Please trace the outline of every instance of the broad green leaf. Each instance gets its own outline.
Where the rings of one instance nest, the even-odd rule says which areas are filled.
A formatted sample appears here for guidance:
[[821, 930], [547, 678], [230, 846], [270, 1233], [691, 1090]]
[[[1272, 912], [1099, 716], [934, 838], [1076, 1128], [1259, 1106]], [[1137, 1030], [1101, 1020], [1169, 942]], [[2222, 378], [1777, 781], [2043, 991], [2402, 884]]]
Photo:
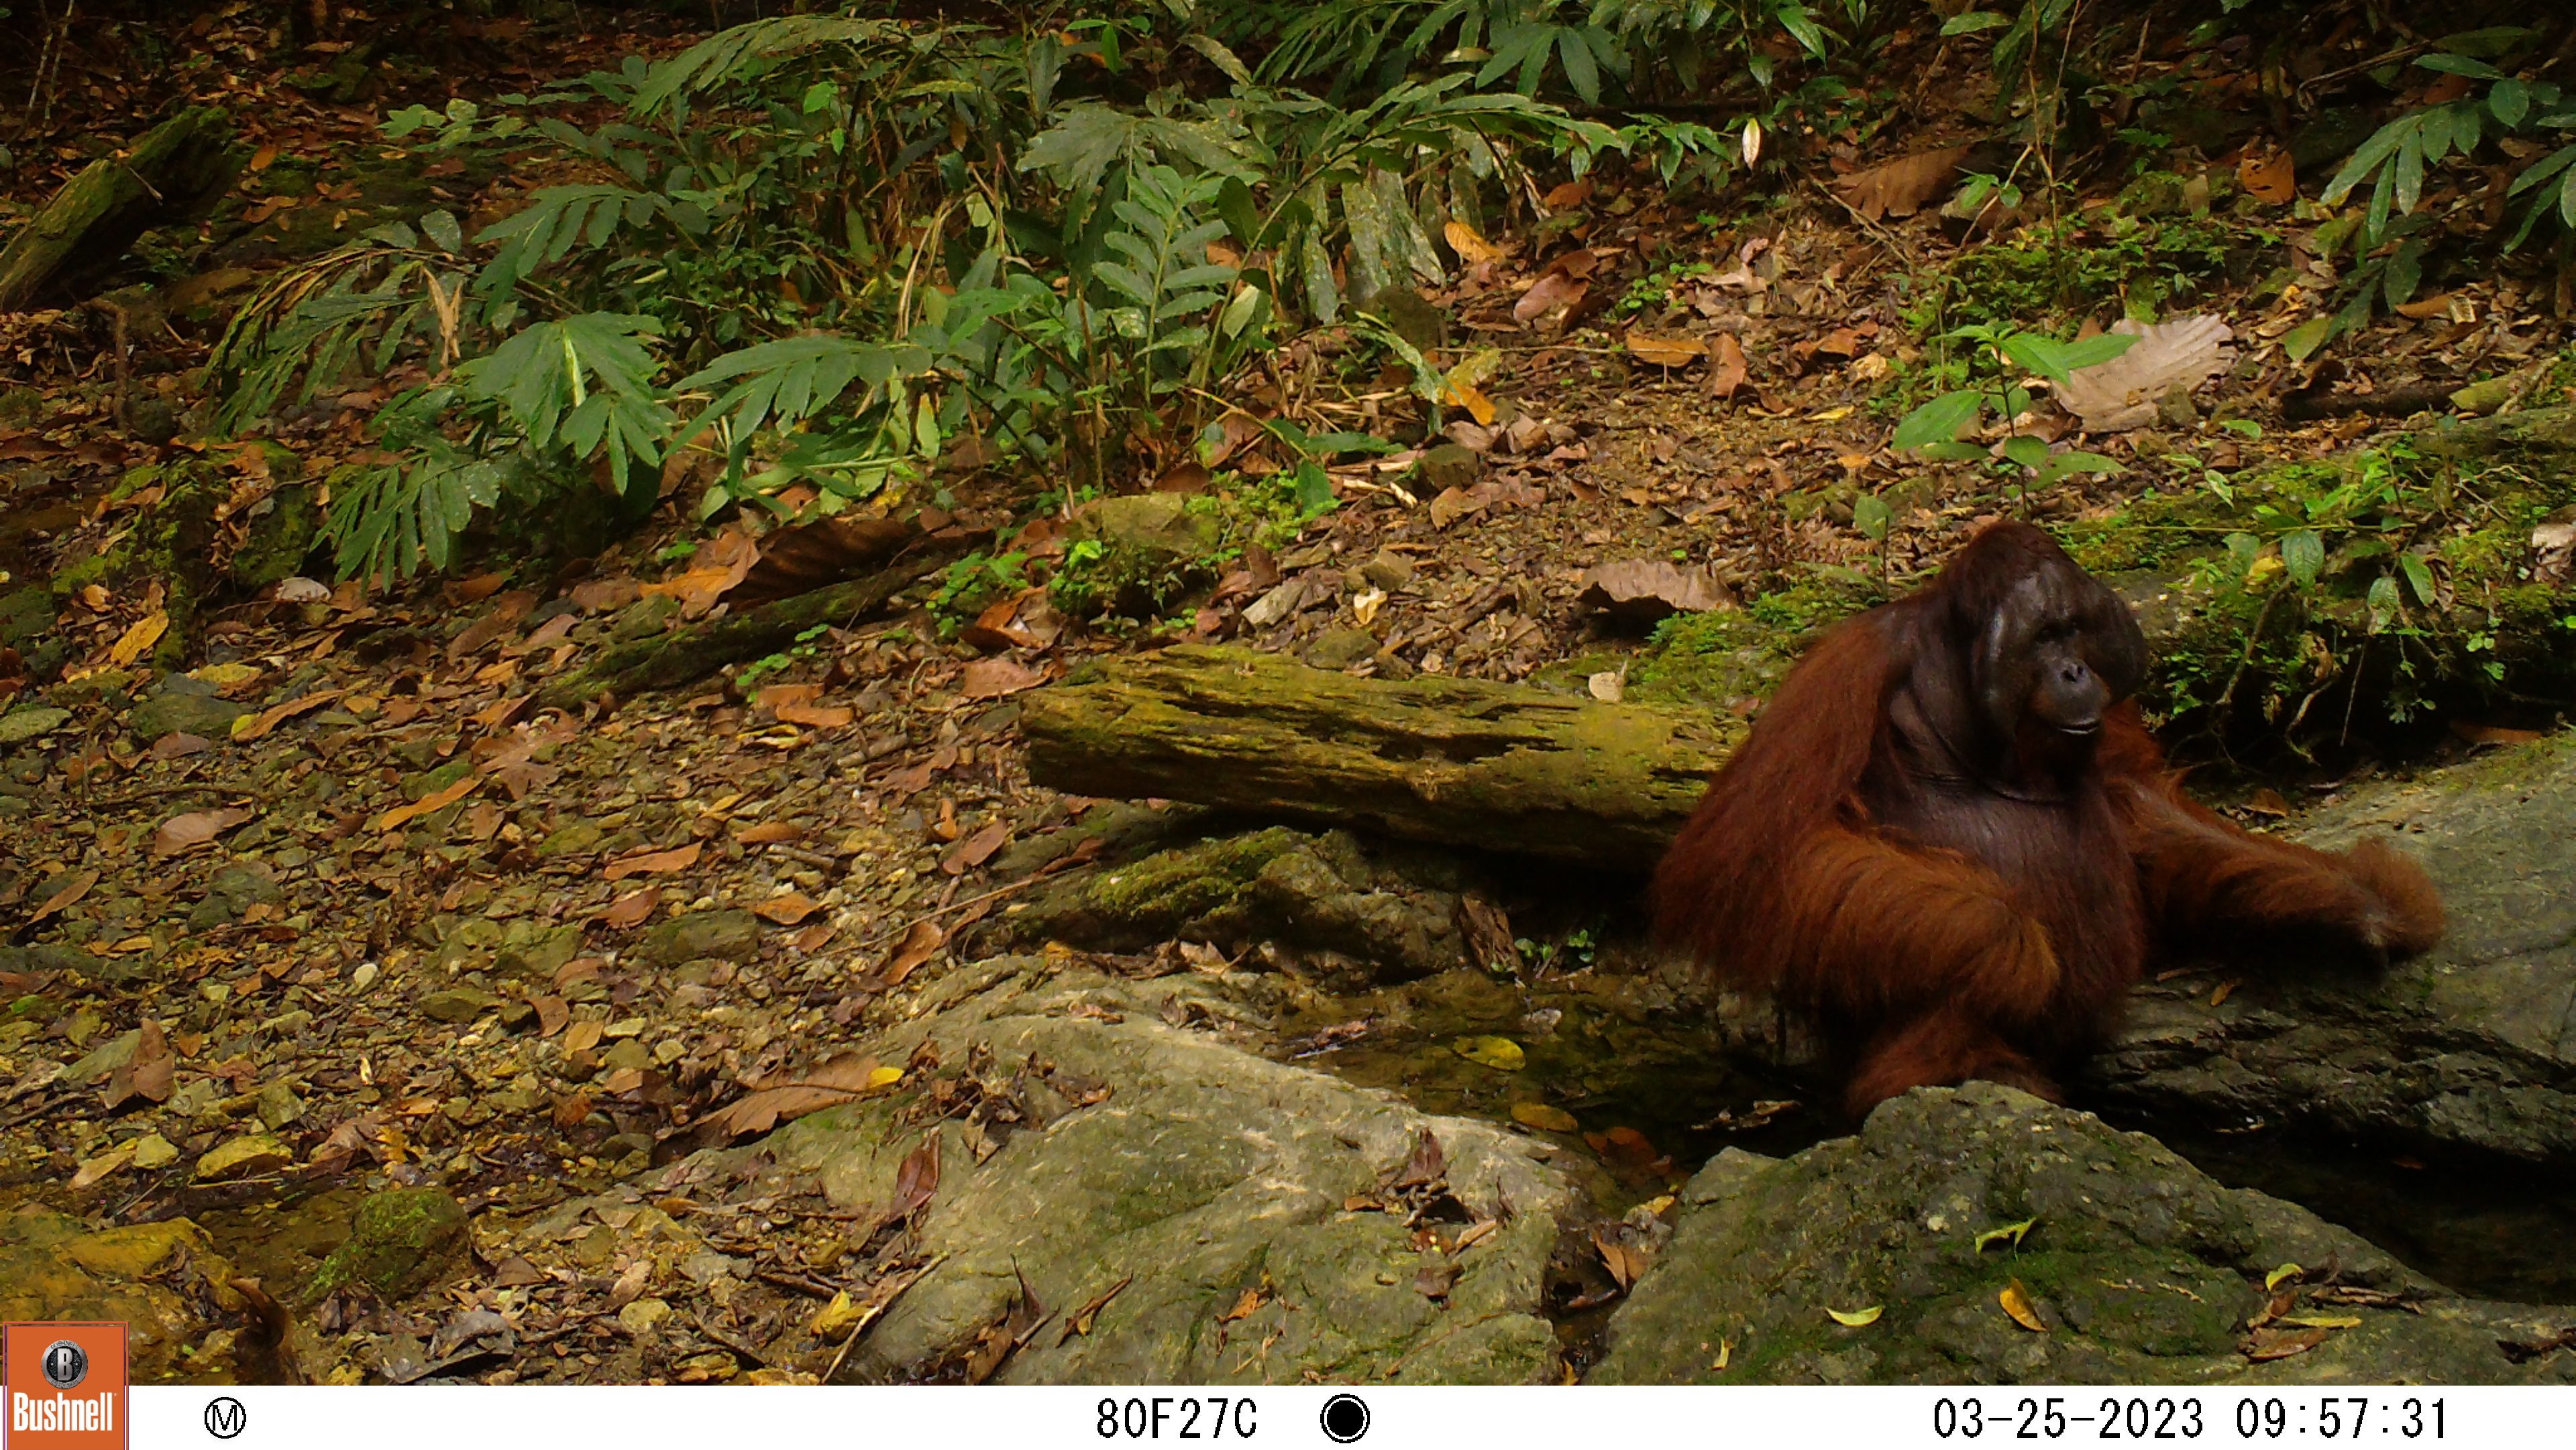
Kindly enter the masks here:
[[1912, 411], [1899, 425], [1890, 445], [1898, 449], [1918, 448], [1954, 440], [1959, 431], [1977, 418], [1983, 404], [1983, 395], [1973, 390], [1962, 390], [1940, 395]]
[[2400, 595], [2395, 576], [2382, 574], [2370, 586], [2367, 596], [2369, 612], [2369, 633], [2375, 635], [2383, 632], [2402, 612]]
[[2518, 127], [2530, 110], [2532, 94], [2529, 84], [2516, 79], [2506, 78], [2497, 81], [2487, 99], [2488, 107], [2498, 122], [2508, 128]]
[[460, 224], [451, 212], [441, 209], [424, 214], [420, 219], [421, 229], [438, 248], [451, 254], [461, 252], [463, 245]]
[[1892, 512], [1888, 504], [1876, 494], [1864, 494], [1854, 501], [1854, 524], [1865, 536], [1873, 540], [1882, 541], [1887, 537], [1892, 520]]
[[1945, 38], [1974, 33], [2010, 25], [2011, 17], [1997, 12], [1972, 10], [1964, 12], [1945, 21], [1940, 30], [1940, 35]]
[[2438, 607], [2438, 592], [2432, 572], [2423, 556], [2411, 552], [2399, 556], [2400, 567], [2419, 602], [2427, 607]]
[[2304, 588], [2315, 583], [2324, 560], [2324, 548], [2320, 536], [2312, 529], [2298, 529], [2286, 533], [2280, 541], [2283, 565], [2292, 580]]
[[2038, 469], [2048, 461], [2049, 451], [2047, 441], [2034, 436], [2023, 434], [2006, 439], [2002, 445], [2002, 453], [2005, 458], [2026, 468]]
[[2302, 323], [2282, 338], [2283, 348], [2293, 362], [2303, 361], [2324, 345], [2330, 339], [2333, 319], [2327, 316], [2319, 316]]
[[2500, 78], [2503, 74], [2492, 64], [2465, 56], [2439, 52], [2417, 56], [2413, 64], [2431, 70], [2474, 78], [2493, 79]]

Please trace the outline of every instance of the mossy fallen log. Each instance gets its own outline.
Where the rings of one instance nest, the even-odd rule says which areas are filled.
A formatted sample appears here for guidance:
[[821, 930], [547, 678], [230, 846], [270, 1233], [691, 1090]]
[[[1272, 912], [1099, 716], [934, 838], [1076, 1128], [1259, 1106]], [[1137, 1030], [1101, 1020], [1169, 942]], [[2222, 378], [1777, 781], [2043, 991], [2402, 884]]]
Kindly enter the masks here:
[[1602, 703], [1524, 686], [1432, 677], [1399, 682], [1320, 671], [1277, 656], [1221, 647], [1181, 647], [1089, 665], [1061, 684], [1025, 696], [1020, 718], [1033, 782], [1089, 796], [1173, 798], [1290, 821], [1349, 826], [1417, 840], [1629, 869], [1649, 866], [1691, 811], [1741, 726], [1712, 712]]
[[622, 697], [688, 683], [731, 663], [754, 658], [787, 647], [801, 632], [819, 625], [844, 625], [880, 610], [906, 587], [919, 581], [959, 551], [957, 546], [942, 543], [862, 577], [770, 602], [739, 613], [685, 625], [643, 639], [610, 646], [591, 662], [544, 687], [541, 703], [566, 709], [606, 694]]
[[0, 311], [21, 310], [49, 300], [74, 300], [82, 287], [110, 269], [147, 229], [189, 219], [231, 185], [235, 170], [228, 154], [233, 130], [227, 113], [216, 107], [192, 107], [145, 133], [123, 155], [101, 158], [73, 178], [0, 251]]

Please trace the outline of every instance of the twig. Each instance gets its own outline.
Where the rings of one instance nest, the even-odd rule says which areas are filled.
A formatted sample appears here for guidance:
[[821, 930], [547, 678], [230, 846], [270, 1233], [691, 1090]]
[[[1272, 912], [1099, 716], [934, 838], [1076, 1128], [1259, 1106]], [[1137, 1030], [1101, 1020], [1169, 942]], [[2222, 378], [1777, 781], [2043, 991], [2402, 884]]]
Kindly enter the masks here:
[[1844, 198], [1810, 176], [1807, 183], [1822, 195], [1832, 200], [1883, 244], [1904, 260], [1909, 269], [1920, 269], [1920, 261], [1894, 232], [1879, 222], [1871, 220]]
[[821, 1378], [824, 1384], [832, 1383], [855, 1343], [890, 1306], [915, 1284], [945, 1261], [947, 1255], [942, 1253], [914, 1271], [880, 1301], [867, 1309], [845, 1338], [829, 1367]]

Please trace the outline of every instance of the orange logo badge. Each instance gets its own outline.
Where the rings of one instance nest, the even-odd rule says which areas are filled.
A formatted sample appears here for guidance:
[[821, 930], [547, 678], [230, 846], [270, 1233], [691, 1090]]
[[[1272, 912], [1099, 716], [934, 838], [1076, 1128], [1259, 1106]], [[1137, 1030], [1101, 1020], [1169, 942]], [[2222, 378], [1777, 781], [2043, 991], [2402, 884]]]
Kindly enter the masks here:
[[0, 1421], [0, 1450], [125, 1450], [129, 1443], [127, 1329], [124, 1323], [13, 1323], [0, 1330], [0, 1386], [5, 1388], [6, 1414]]

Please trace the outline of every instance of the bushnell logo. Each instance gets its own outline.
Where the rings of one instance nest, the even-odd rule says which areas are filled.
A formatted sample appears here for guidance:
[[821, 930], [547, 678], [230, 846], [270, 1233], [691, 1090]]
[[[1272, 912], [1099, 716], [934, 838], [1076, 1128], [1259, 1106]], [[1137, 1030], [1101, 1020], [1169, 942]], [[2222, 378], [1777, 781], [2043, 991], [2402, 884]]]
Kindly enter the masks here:
[[70, 1392], [88, 1378], [89, 1356], [81, 1346], [67, 1339], [54, 1341], [44, 1351], [41, 1360], [41, 1372], [47, 1382], [57, 1390]]

